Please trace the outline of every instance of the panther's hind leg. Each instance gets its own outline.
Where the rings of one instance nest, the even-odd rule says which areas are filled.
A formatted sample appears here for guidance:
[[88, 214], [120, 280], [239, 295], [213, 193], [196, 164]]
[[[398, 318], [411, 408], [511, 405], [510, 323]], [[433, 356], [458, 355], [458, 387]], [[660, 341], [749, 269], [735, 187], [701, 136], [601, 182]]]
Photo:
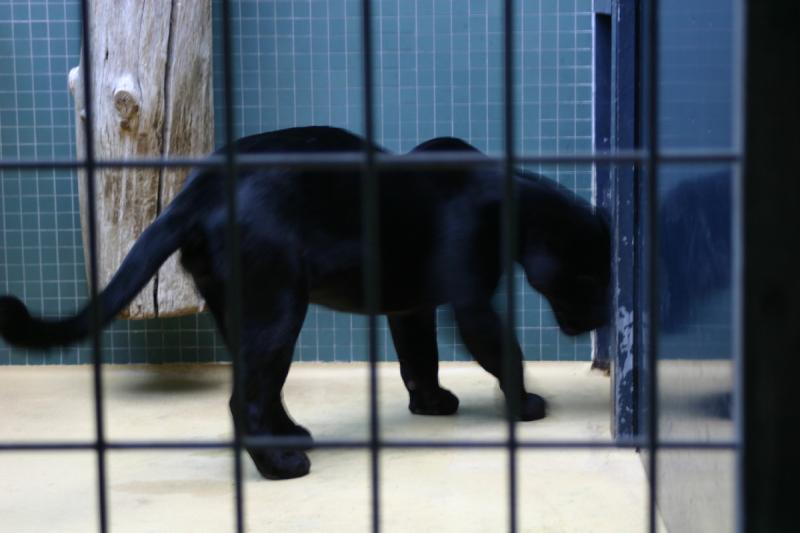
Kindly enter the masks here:
[[[280, 257], [276, 250], [263, 248], [257, 261], [242, 260], [242, 281], [246, 289], [242, 293], [239, 344], [239, 354], [233, 360], [237, 367], [237, 377], [230, 403], [234, 423], [243, 436], [270, 437], [293, 437], [303, 442], [292, 446], [268, 447], [250, 446], [248, 451], [260, 473], [266, 478], [283, 479], [303, 476], [309, 471], [310, 463], [304, 451], [312, 447], [311, 433], [291, 419], [283, 405], [281, 392], [291, 364], [293, 349], [307, 310], [308, 300], [304, 282], [298, 278], [298, 270], [278, 260], [267, 263], [262, 259]], [[198, 233], [182, 250], [181, 263], [194, 279], [195, 285], [209, 308], [229, 349], [233, 347], [231, 336], [232, 329], [228, 323], [228, 293], [224, 279], [218, 275], [219, 268], [214, 268], [214, 259], [204, 235]]]
[[285, 479], [299, 477], [307, 474], [310, 468], [310, 462], [304, 451], [311, 447], [312, 441], [310, 433], [291, 419], [283, 404], [281, 392], [291, 364], [294, 346], [305, 316], [308, 303], [304, 295], [286, 289], [267, 301], [262, 301], [256, 305], [245, 303], [243, 311], [238, 377], [231, 400], [231, 410], [236, 424], [244, 436], [270, 437], [298, 437], [304, 442], [290, 446], [267, 447], [261, 448], [257, 446], [248, 447], [248, 452], [262, 476], [272, 479]]
[[410, 397], [409, 409], [413, 414], [432, 415], [449, 415], [455, 413], [459, 404], [458, 398], [453, 394], [439, 385], [438, 376], [438, 351], [436, 335], [435, 307], [414, 312], [388, 315], [388, 321], [400, 364], [401, 375]]

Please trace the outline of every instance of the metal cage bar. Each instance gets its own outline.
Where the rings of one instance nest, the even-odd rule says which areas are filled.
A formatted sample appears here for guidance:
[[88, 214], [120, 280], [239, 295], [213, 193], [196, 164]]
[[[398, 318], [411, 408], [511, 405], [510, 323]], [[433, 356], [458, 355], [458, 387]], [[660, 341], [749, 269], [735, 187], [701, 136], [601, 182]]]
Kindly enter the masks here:
[[370, 399], [369, 399], [371, 514], [373, 533], [380, 532], [380, 450], [381, 446], [379, 430], [377, 362], [378, 347], [377, 330], [377, 314], [379, 309], [380, 265], [379, 200], [379, 177], [375, 166], [374, 131], [373, 40], [371, 0], [362, 0], [362, 67], [364, 83], [363, 94], [365, 143], [363, 153], [361, 218], [364, 247], [363, 259], [365, 268], [364, 285], [365, 305], [368, 316], [368, 334], [369, 383]]
[[[505, 156], [486, 156], [479, 154], [443, 151], [435, 153], [418, 153], [405, 155], [387, 154], [372, 154], [375, 168], [473, 168], [477, 166], [503, 165]], [[339, 153], [322, 152], [299, 155], [290, 153], [280, 154], [241, 154], [236, 157], [237, 167], [244, 168], [260, 165], [267, 165], [296, 168], [319, 168], [360, 169], [364, 164], [364, 156], [360, 153]], [[621, 150], [611, 152], [529, 155], [516, 155], [513, 160], [518, 164], [590, 164], [594, 163], [617, 164], [630, 163], [639, 164], [646, 163], [650, 157], [647, 150]], [[94, 168], [224, 168], [227, 158], [223, 155], [212, 155], [205, 157], [135, 158], [120, 160], [94, 160]], [[657, 162], [675, 164], [712, 163], [740, 163], [742, 158], [739, 152], [715, 150], [664, 150], [654, 156]], [[64, 159], [60, 160], [0, 160], [0, 169], [28, 170], [39, 169], [78, 169], [87, 167], [87, 160]]]
[[[734, 169], [732, 188], [732, 227], [733, 259], [732, 271], [733, 287], [732, 323], [736, 329], [733, 338], [733, 351], [734, 379], [732, 387], [735, 392], [733, 396], [734, 439], [739, 445], [735, 453], [735, 471], [734, 484], [735, 488], [734, 515], [735, 533], [745, 533], [747, 511], [745, 477], [745, 408], [746, 390], [745, 381], [744, 340], [746, 333], [744, 302], [745, 289], [744, 284], [744, 259], [745, 251], [744, 238], [745, 232], [743, 220], [747, 215], [744, 205], [744, 162], [740, 162]], [[738, 5], [739, 9], [734, 11], [734, 32], [738, 32], [739, 40], [734, 42], [734, 89], [738, 94], [733, 98], [736, 103], [734, 117], [738, 116], [734, 128], [735, 147], [740, 153], [744, 153], [746, 117], [746, 76], [748, 67], [745, 63], [745, 51], [747, 47], [748, 37], [746, 20], [748, 12], [747, 2], [741, 1]]]
[[659, 144], [659, 93], [658, 89], [659, 77], [659, 31], [658, 16], [659, 4], [658, 0], [649, 0], [646, 4], [646, 19], [642, 24], [647, 28], [645, 37], [647, 73], [645, 103], [646, 108], [647, 132], [646, 190], [647, 204], [646, 224], [647, 244], [647, 318], [646, 346], [647, 372], [645, 381], [648, 415], [648, 422], [646, 435], [648, 455], [648, 486], [649, 490], [648, 515], [648, 525], [650, 533], [657, 533], [658, 449], [658, 399], [658, 383], [659, 311], [658, 224], [659, 204], [658, 200]]
[[[634, 438], [615, 440], [539, 440], [533, 441], [517, 440], [517, 447], [523, 449], [644, 449], [648, 443], [646, 438]], [[233, 440], [201, 440], [191, 441], [143, 440], [141, 441], [106, 441], [106, 448], [116, 450], [176, 450], [221, 449], [232, 448], [235, 444]], [[508, 447], [508, 439], [496, 440], [462, 440], [456, 439], [444, 441], [437, 440], [385, 439], [380, 442], [381, 448], [440, 449], [503, 449]], [[95, 449], [95, 442], [10, 442], [0, 443], [0, 451], [34, 452], [39, 451], [78, 451]], [[660, 449], [677, 450], [720, 451], [718, 450], [740, 451], [741, 443], [733, 441], [690, 441], [669, 440], [659, 443]], [[243, 443], [254, 449], [263, 449], [293, 447], [307, 445], [307, 440], [295, 437], [275, 437], [259, 436], [243, 438]], [[316, 449], [370, 449], [372, 444], [371, 440], [327, 440], [313, 442]]]
[[109, 526], [107, 491], [106, 452], [103, 410], [102, 356], [101, 351], [100, 303], [98, 299], [98, 245], [96, 219], [95, 190], [95, 162], [93, 121], [94, 117], [92, 101], [91, 26], [89, 0], [81, 0], [81, 15], [83, 46], [82, 63], [85, 115], [84, 130], [86, 145], [85, 177], [86, 181], [88, 216], [90, 297], [89, 316], [89, 325], [92, 349], [93, 365], [93, 380], [94, 410], [96, 433], [98, 500], [98, 528], [101, 533], [108, 531]]
[[[233, 145], [234, 140], [233, 115], [233, 87], [232, 42], [230, 23], [230, 0], [221, 0], [222, 15], [223, 77], [225, 160], [225, 189], [227, 213], [226, 228], [227, 251], [229, 266], [229, 283], [227, 289], [226, 322], [228, 347], [232, 361], [232, 373], [234, 404], [234, 409], [241, 407], [243, 392], [241, 370], [242, 359], [241, 348], [241, 306], [242, 300], [241, 259], [239, 251], [239, 235], [236, 216], [237, 202], [236, 194], [237, 166], [236, 156]], [[237, 533], [243, 533], [245, 529], [243, 471], [242, 459], [243, 441], [244, 436], [240, 424], [234, 422], [234, 436], [232, 448], [234, 465], [235, 497], [235, 526]]]
[[516, 533], [518, 526], [518, 448], [516, 423], [521, 409], [521, 390], [517, 379], [514, 379], [515, 313], [514, 271], [517, 229], [517, 203], [515, 182], [514, 87], [514, 47], [513, 43], [514, 27], [514, 0], [505, 0], [503, 6], [503, 55], [503, 70], [504, 190], [501, 214], [502, 241], [501, 245], [501, 264], [505, 279], [505, 312], [502, 343], [503, 375], [507, 419], [508, 487], [508, 530], [512, 533]]

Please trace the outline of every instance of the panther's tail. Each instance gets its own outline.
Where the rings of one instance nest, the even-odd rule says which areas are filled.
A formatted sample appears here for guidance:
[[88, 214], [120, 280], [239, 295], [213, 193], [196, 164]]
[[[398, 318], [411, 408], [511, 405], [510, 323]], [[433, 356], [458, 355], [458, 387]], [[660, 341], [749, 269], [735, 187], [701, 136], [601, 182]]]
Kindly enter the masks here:
[[[132, 247], [108, 285], [98, 296], [100, 320], [100, 325], [105, 326], [134, 298], [172, 253], [178, 249], [195, 223], [195, 213], [203, 208], [196, 203], [197, 189], [196, 184], [187, 181], [187, 185], [161, 214], [142, 234]], [[66, 345], [86, 338], [90, 331], [90, 309], [89, 304], [74, 316], [58, 319], [46, 319], [31, 316], [26, 306], [18, 299], [12, 296], [1, 296], [0, 301], [0, 336], [11, 345], [28, 348], [41, 349]]]

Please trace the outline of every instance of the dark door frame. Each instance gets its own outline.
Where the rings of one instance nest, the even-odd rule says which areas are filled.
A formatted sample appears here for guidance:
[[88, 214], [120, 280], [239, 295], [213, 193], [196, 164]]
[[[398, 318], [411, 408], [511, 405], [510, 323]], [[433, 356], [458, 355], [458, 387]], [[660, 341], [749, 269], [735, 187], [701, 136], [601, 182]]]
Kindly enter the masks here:
[[[613, 256], [611, 307], [612, 319], [609, 326], [598, 331], [596, 339], [595, 365], [609, 367], [612, 379], [612, 432], [618, 439], [635, 436], [637, 429], [638, 407], [637, 376], [639, 364], [635, 356], [640, 332], [636, 326], [639, 316], [638, 288], [636, 283], [637, 253], [636, 233], [638, 210], [637, 172], [635, 163], [619, 163], [612, 165], [596, 165], [596, 204], [608, 213], [612, 221], [613, 241]], [[596, 151], [633, 150], [639, 146], [639, 117], [638, 0], [595, 0], [595, 147]]]
[[800, 372], [800, 223], [800, 40], [797, 36], [797, 22], [800, 18], [800, 6], [796, 1], [752, 0], [745, 5], [747, 30], [745, 109], [745, 159], [742, 188], [738, 201], [744, 220], [741, 227], [743, 240], [743, 383], [744, 387], [743, 516], [745, 533], [762, 533], [797, 530], [797, 489], [800, 476], [797, 455], [800, 444], [797, 427], [800, 417], [800, 388], [796, 385]]

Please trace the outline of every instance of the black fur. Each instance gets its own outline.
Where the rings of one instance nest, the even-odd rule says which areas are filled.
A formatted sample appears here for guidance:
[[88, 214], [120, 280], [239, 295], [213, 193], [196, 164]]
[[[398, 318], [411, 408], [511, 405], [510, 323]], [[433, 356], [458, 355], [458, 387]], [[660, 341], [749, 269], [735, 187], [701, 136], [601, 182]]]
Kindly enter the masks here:
[[[434, 309], [442, 304], [451, 304], [463, 342], [480, 365], [499, 379], [502, 389], [522, 391], [520, 418], [531, 421], [545, 416], [545, 401], [524, 389], [521, 350], [514, 344], [514, 384], [503, 382], [501, 367], [502, 325], [490, 302], [501, 276], [499, 227], [504, 179], [500, 168], [484, 167], [471, 170], [388, 170], [380, 172], [380, 312], [386, 314], [400, 362], [401, 373], [410, 395], [409, 409], [417, 414], [446, 415], [456, 412], [459, 399], [439, 385]], [[238, 227], [241, 239], [243, 293], [241, 349], [244, 405], [230, 404], [236, 425], [248, 435], [289, 435], [310, 438], [310, 434], [291, 420], [282, 403], [281, 390], [288, 372], [294, 345], [310, 302], [349, 312], [364, 312], [359, 172], [340, 170], [292, 170], [265, 167], [242, 171], [238, 183]], [[585, 332], [605, 323], [610, 261], [608, 224], [585, 202], [543, 177], [522, 174], [516, 179], [519, 195], [519, 236], [517, 256], [530, 284], [548, 299], [563, 331], [570, 335]], [[181, 249], [183, 266], [189, 271], [225, 337], [225, 302], [228, 267], [225, 250], [226, 216], [222, 176], [212, 171], [194, 171], [181, 193], [140, 237], [100, 297], [102, 324], [110, 322], [145, 284], [172, 252]], [[23, 304], [13, 297], [0, 298], [0, 333], [12, 345], [41, 348], [74, 342], [88, 335], [87, 309], [70, 318], [52, 321], [31, 317]], [[238, 152], [310, 152], [363, 150], [363, 139], [343, 130], [323, 126], [282, 130], [244, 138], [235, 143]], [[254, 450], [249, 451], [262, 475], [271, 478], [292, 478], [308, 473], [310, 462], [300, 449]], [[420, 144], [413, 152], [444, 150], [477, 151], [459, 139], [439, 138]]]

